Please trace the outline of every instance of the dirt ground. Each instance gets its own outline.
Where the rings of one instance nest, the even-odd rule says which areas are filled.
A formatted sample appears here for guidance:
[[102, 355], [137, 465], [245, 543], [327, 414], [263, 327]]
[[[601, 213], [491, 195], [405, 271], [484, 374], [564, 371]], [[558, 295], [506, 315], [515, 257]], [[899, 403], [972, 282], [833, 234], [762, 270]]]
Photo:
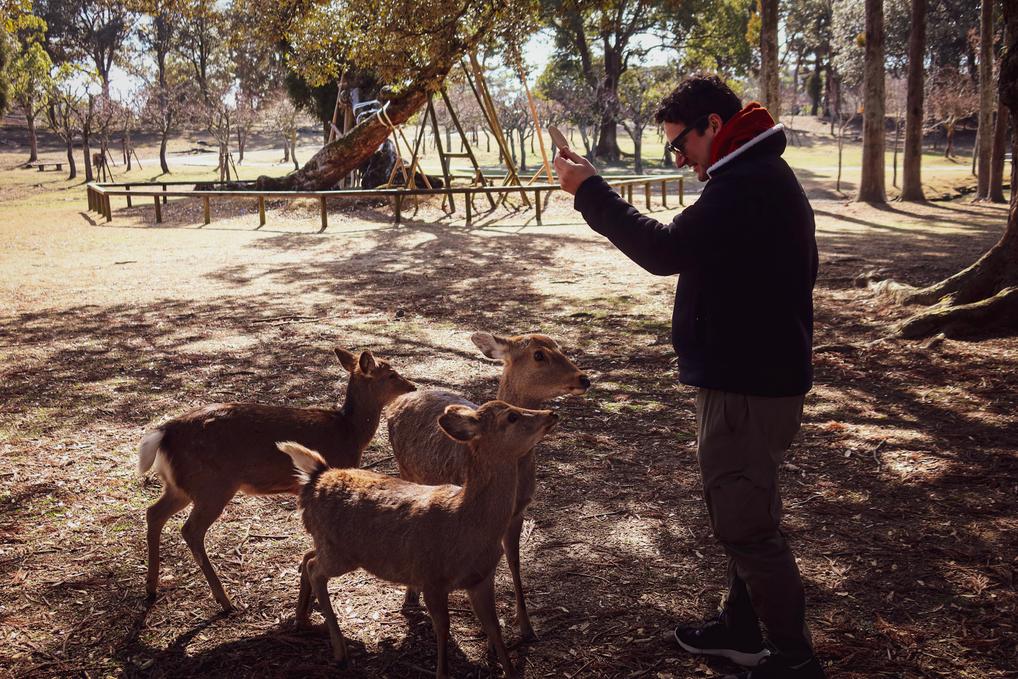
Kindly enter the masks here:
[[[471, 229], [430, 203], [397, 229], [386, 205], [335, 206], [328, 230], [319, 234], [316, 203], [269, 204], [268, 223], [259, 229], [253, 200], [216, 206], [212, 225], [202, 227], [200, 203], [171, 201], [157, 227], [150, 205], [128, 209], [116, 200], [110, 225], [86, 211], [83, 186], [16, 167], [23, 155], [4, 151], [0, 163], [0, 676], [293, 677], [335, 675], [325, 633], [292, 628], [299, 557], [309, 546], [293, 497], [237, 497], [208, 535], [208, 552], [240, 611], [223, 617], [180, 536], [181, 513], [164, 530], [163, 583], [155, 603], [145, 601], [144, 509], [160, 494], [159, 481], [140, 482], [134, 475], [138, 443], [145, 430], [200, 403], [243, 400], [322, 407], [341, 399], [345, 380], [330, 347], [371, 348], [422, 387], [452, 388], [480, 402], [494, 396], [499, 368], [479, 355], [468, 339], [474, 329], [513, 333], [539, 329], [555, 337], [595, 382], [590, 394], [557, 402], [563, 423], [539, 448], [538, 494], [524, 532], [523, 573], [538, 640], [510, 651], [529, 677], [706, 677], [735, 667], [687, 656], [670, 639], [673, 625], [714, 614], [721, 592], [723, 557], [709, 533], [693, 448], [693, 390], [679, 385], [667, 333], [674, 280], [646, 275], [580, 222], [565, 197], [554, 198], [540, 227], [530, 211], [483, 216]], [[816, 385], [783, 475], [787, 532], [804, 576], [813, 638], [831, 677], [1017, 677], [1018, 471], [1018, 339], [1001, 337], [923, 342], [884, 339], [891, 324], [910, 313], [854, 282], [869, 272], [916, 285], [931, 283], [972, 261], [1002, 233], [1007, 208], [958, 200], [877, 209], [845, 203], [822, 178], [807, 182], [817, 214], [821, 272], [816, 291]], [[426, 613], [401, 611], [401, 589], [360, 572], [332, 581], [333, 602], [354, 654], [348, 677], [419, 677], [432, 673], [436, 648]], [[451, 671], [455, 676], [498, 677], [463, 593], [452, 595]], [[511, 581], [500, 564], [496, 596], [508, 642], [515, 642]], [[383, 472], [395, 472], [383, 427], [364, 459]]]

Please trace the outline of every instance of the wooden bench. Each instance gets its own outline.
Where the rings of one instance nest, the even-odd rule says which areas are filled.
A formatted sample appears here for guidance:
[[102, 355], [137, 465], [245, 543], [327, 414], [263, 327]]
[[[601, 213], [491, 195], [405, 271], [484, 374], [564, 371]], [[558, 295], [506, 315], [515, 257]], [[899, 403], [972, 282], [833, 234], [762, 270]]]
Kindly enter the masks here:
[[25, 165], [25, 169], [30, 169], [33, 167], [37, 167], [39, 172], [45, 171], [46, 166], [50, 166], [57, 171], [62, 171], [63, 165], [63, 161], [59, 162], [45, 162], [29, 163]]

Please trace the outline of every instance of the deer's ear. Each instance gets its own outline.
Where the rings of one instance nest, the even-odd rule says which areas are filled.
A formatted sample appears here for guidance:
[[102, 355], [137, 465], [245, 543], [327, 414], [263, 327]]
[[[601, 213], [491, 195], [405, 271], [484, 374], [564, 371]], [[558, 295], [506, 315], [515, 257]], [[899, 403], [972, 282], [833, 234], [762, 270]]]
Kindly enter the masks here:
[[512, 345], [508, 339], [486, 332], [476, 332], [471, 335], [471, 340], [487, 358], [502, 360], [507, 357]]
[[460, 442], [467, 442], [476, 437], [480, 429], [480, 419], [474, 409], [461, 405], [449, 405], [443, 415], [438, 418], [439, 425], [445, 434], [453, 440]]
[[369, 374], [378, 366], [370, 350], [365, 350], [360, 354], [359, 361], [359, 366], [363, 374]]
[[334, 347], [334, 352], [338, 358], [342, 366], [349, 372], [354, 372], [357, 363], [357, 359], [355, 355], [342, 347]]

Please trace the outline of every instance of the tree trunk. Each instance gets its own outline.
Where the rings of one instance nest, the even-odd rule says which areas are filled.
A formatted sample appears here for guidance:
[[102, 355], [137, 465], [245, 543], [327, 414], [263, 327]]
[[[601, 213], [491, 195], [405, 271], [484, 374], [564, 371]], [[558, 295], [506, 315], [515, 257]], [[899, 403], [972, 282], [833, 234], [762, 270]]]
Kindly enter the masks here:
[[527, 172], [526, 163], [526, 141], [523, 130], [519, 128], [518, 133], [519, 137], [520, 159], [520, 172]]
[[892, 160], [893, 173], [892, 186], [897, 188], [898, 170], [898, 150], [900, 138], [901, 123], [900, 108], [895, 118], [895, 134], [893, 148], [893, 162]]
[[243, 163], [245, 146], [246, 138], [244, 131], [243, 126], [238, 126], [237, 132], [238, 146], [238, 163]]
[[642, 129], [637, 127], [635, 136], [633, 137], [634, 145], [635, 166], [634, 170], [636, 174], [643, 174], [642, 151]]
[[168, 137], [168, 130], [164, 130], [161, 136], [159, 156], [160, 160], [160, 166], [163, 174], [170, 174], [170, 170], [167, 163], [166, 156]]
[[618, 107], [618, 84], [623, 68], [621, 57], [616, 51], [610, 47], [608, 37], [604, 36], [604, 77], [599, 93], [602, 99], [603, 108], [598, 139], [594, 153], [596, 157], [601, 158], [609, 162], [619, 162], [621, 155], [617, 135]]
[[760, 44], [761, 64], [761, 91], [764, 106], [768, 109], [775, 121], [779, 120], [780, 110], [780, 93], [778, 67], [778, 0], [760, 0], [761, 14]]
[[992, 139], [992, 120], [994, 104], [992, 85], [993, 78], [992, 29], [993, 0], [981, 0], [979, 85], [980, 91], [979, 127], [977, 154], [978, 160], [978, 173], [976, 199], [988, 199], [990, 186]]
[[955, 130], [955, 123], [952, 121], [948, 121], [945, 126], [946, 138], [946, 144], [944, 158], [950, 158], [953, 154], [953, 141]]
[[1002, 101], [998, 101], [991, 158], [991, 166], [989, 200], [996, 203], [1005, 203], [1005, 198], [1003, 192], [1003, 176], [1004, 172], [1008, 116], [1007, 109]]
[[[1000, 240], [973, 265], [935, 285], [905, 295], [905, 302], [936, 305], [911, 317], [897, 328], [897, 334], [906, 337], [919, 337], [941, 332], [957, 335], [990, 329], [1018, 329], [1018, 192], [1012, 191], [1007, 226]], [[1002, 60], [999, 78], [999, 94], [1001, 103], [1011, 112], [1011, 154], [1018, 152], [1018, 136], [1014, 111], [1018, 110], [1018, 6], [1018, 0], [1003, 0], [1007, 50]], [[1011, 181], [1013, 187], [1018, 179], [1017, 166], [1012, 164]]]
[[68, 180], [75, 179], [77, 175], [77, 171], [73, 151], [73, 138], [69, 132], [66, 142], [66, 151], [68, 162], [69, 171]]
[[904, 159], [903, 160], [903, 185], [900, 199], [904, 201], [925, 202], [921, 179], [924, 91], [924, 58], [926, 46], [927, 0], [912, 0], [909, 46]]
[[[369, 158], [390, 134], [390, 128], [376, 116], [370, 116], [337, 140], [327, 144], [312, 157], [301, 169], [283, 177], [260, 176], [255, 183], [257, 190], [328, 190]], [[426, 103], [429, 93], [437, 90], [459, 55], [458, 54], [445, 61], [441, 61], [431, 64], [420, 77], [389, 102], [387, 114], [393, 125], [401, 125]]]
[[865, 25], [864, 108], [862, 174], [856, 199], [860, 202], [886, 203], [884, 150], [885, 144], [884, 115], [885, 97], [884, 81], [885, 77], [883, 0], [865, 0]]
[[30, 112], [26, 114], [26, 119], [29, 131], [30, 149], [30, 156], [28, 162], [36, 162], [38, 159], [38, 150], [37, 133], [35, 123], [35, 115]]
[[281, 162], [284, 163], [290, 163], [290, 147], [288, 135], [283, 134], [284, 148], [284, 157]]
[[300, 166], [296, 154], [297, 136], [295, 132], [291, 139], [290, 144], [290, 156], [294, 166], [294, 170], [296, 171], [300, 169]]
[[95, 180], [94, 170], [92, 163], [90, 147], [90, 136], [87, 132], [82, 134], [85, 177], [86, 182], [91, 182]]

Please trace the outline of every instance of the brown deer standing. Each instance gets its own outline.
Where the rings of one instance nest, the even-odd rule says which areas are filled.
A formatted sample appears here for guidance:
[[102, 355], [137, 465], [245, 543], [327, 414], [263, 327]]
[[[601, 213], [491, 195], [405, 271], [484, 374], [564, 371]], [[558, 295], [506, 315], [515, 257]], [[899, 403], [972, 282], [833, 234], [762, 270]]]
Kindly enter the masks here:
[[[422, 484], [463, 483], [470, 462], [468, 447], [446, 437], [436, 425], [437, 419], [449, 404], [458, 404], [477, 408], [471, 401], [451, 392], [427, 390], [400, 397], [386, 410], [390, 439], [402, 479]], [[499, 400], [523, 408], [535, 408], [557, 396], [586, 393], [591, 380], [564, 354], [552, 338], [539, 334], [528, 334], [506, 338], [479, 331], [470, 338], [484, 355], [504, 362], [497, 396]], [[534, 452], [530, 451], [519, 461], [519, 482], [514, 513], [502, 542], [514, 585], [516, 601], [517, 622], [522, 640], [531, 639], [535, 636], [527, 611], [520, 571], [520, 538], [526, 510], [532, 499], [536, 486], [536, 464]], [[419, 593], [408, 589], [406, 603], [417, 603]]]
[[276, 441], [290, 439], [318, 449], [331, 466], [356, 467], [378, 427], [383, 407], [397, 397], [415, 390], [415, 386], [398, 374], [386, 361], [376, 361], [369, 350], [358, 356], [338, 347], [333, 351], [350, 375], [345, 401], [339, 409], [275, 407], [250, 403], [223, 403], [199, 408], [168, 421], [144, 436], [139, 450], [138, 473], [143, 476], [153, 465], [164, 483], [163, 495], [147, 509], [148, 569], [147, 592], [154, 597], [159, 581], [161, 531], [169, 518], [193, 502], [194, 506], [182, 528], [183, 537], [208, 581], [215, 598], [227, 612], [233, 607], [205, 551], [205, 534], [237, 492], [260, 495], [298, 492], [291, 463], [275, 448]]
[[298, 502], [303, 510], [303, 522], [314, 539], [314, 550], [306, 554], [301, 568], [301, 586], [296, 617], [299, 625], [307, 622], [312, 590], [326, 619], [335, 659], [344, 665], [349, 654], [328, 595], [328, 579], [362, 568], [379, 577], [423, 592], [437, 641], [437, 678], [447, 677], [448, 593], [466, 588], [472, 606], [507, 675], [516, 674], [501, 635], [494, 600], [494, 573], [501, 554], [500, 543], [514, 511], [519, 462], [554, 426], [559, 417], [550, 411], [527, 410], [494, 400], [476, 409], [461, 405], [449, 405], [437, 423], [446, 435], [466, 446], [468, 458], [463, 485], [427, 486], [360, 469], [330, 469], [320, 455], [290, 442], [278, 444], [304, 476]]

